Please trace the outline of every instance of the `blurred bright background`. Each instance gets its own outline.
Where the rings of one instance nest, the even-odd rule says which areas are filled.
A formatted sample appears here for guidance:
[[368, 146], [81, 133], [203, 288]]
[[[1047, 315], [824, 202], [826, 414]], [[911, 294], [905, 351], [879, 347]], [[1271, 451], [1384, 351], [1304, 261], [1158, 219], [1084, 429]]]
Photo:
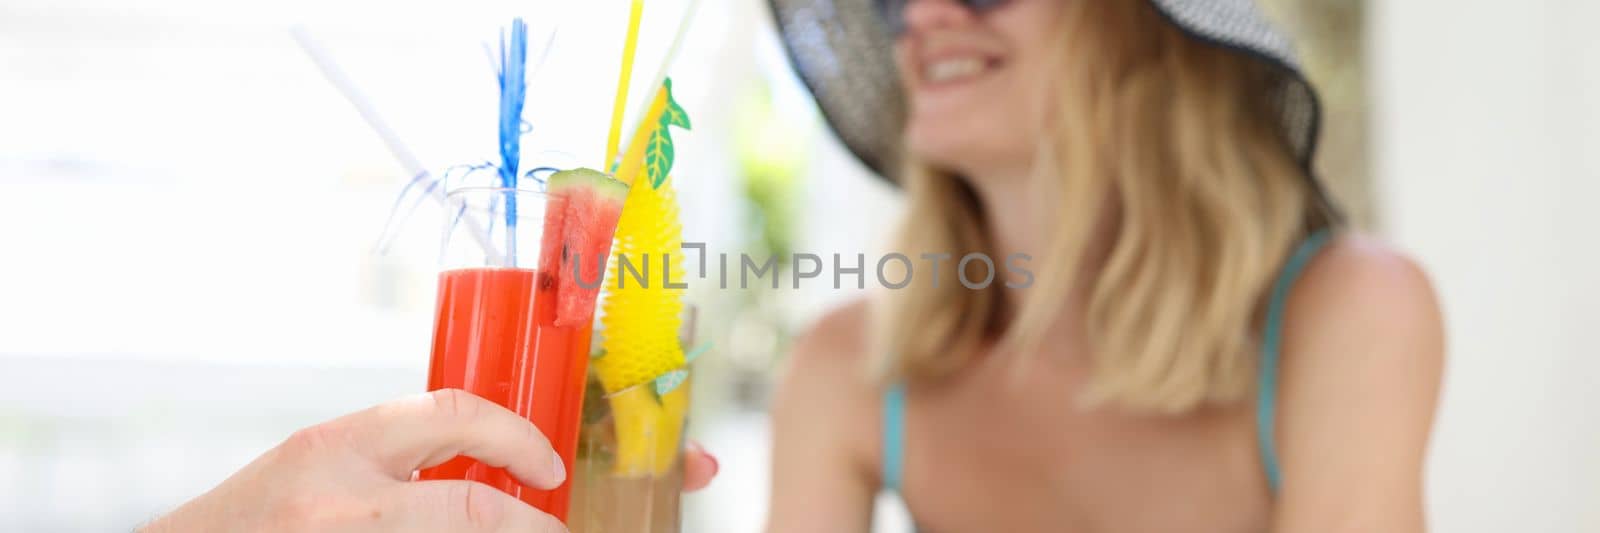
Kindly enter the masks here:
[[[206, 2], [198, 0], [0, 0], [0, 532], [127, 530], [212, 486], [295, 429], [423, 388], [431, 329], [437, 213], [426, 205], [410, 220], [391, 254], [371, 253], [392, 201], [409, 175], [290, 36], [301, 26], [342, 68], [430, 170], [493, 155], [494, 76], [483, 48], [510, 14], [527, 15], [538, 30], [558, 2]], [[1428, 512], [1438, 532], [1600, 531], [1600, 245], [1600, 39], [1592, 36], [1600, 4], [1574, 1], [1271, 0], [1273, 9], [1297, 35], [1330, 114], [1320, 166], [1363, 226], [1416, 255], [1433, 274], [1448, 314], [1452, 350], [1429, 467]], [[695, 129], [678, 136], [677, 178], [688, 240], [707, 242], [712, 253], [875, 252], [898, 211], [894, 190], [871, 178], [828, 133], [787, 65], [763, 1], [706, 0], [671, 72], [677, 98], [693, 117]], [[816, 283], [803, 290], [693, 290], [703, 337], [716, 347], [698, 363], [692, 433], [721, 459], [721, 475], [709, 490], [686, 498], [688, 532], [743, 532], [760, 528], [768, 487], [766, 400], [788, 340], [821, 312], [859, 294]], [[623, 1], [571, 5], [548, 68], [531, 81], [529, 145], [579, 164], [596, 165], [614, 79]], [[649, 78], [685, 1], [651, 1], [640, 78]], [[883, 531], [905, 531], [902, 518], [885, 512]]]

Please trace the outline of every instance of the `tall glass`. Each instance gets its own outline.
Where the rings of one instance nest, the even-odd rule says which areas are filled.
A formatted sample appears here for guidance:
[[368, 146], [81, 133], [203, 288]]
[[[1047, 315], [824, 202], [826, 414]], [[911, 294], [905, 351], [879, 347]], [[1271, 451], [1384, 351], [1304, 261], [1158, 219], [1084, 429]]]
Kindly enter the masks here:
[[[574, 470], [572, 510], [569, 526], [573, 533], [678, 533], [681, 527], [680, 500], [684, 476], [683, 449], [687, 425], [690, 389], [689, 367], [679, 369], [681, 380], [671, 387], [652, 381], [606, 395], [597, 376], [591, 374], [583, 408], [583, 421], [579, 436], [578, 469]], [[687, 351], [692, 350], [696, 319], [694, 307], [688, 307], [679, 336], [680, 345]]]
[[[486, 187], [458, 189], [447, 194], [447, 210], [442, 248], [435, 327], [427, 389], [460, 388], [504, 406], [533, 422], [549, 439], [570, 473], [574, 471], [591, 336], [590, 319], [575, 327], [555, 326], [554, 273], [538, 272], [546, 204], [545, 193], [537, 191]], [[419, 479], [457, 479], [477, 481], [493, 486], [565, 521], [569, 505], [571, 482], [549, 492], [521, 486], [505, 471], [466, 457], [457, 457], [442, 465], [419, 472]]]

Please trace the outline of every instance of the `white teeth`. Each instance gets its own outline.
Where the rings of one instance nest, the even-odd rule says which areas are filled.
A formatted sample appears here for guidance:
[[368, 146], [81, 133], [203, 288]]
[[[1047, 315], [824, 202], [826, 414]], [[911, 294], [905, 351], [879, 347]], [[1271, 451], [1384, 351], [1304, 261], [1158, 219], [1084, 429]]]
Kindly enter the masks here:
[[965, 57], [940, 60], [927, 65], [924, 72], [924, 77], [927, 81], [936, 83], [950, 81], [975, 76], [987, 68], [984, 60], [974, 57]]

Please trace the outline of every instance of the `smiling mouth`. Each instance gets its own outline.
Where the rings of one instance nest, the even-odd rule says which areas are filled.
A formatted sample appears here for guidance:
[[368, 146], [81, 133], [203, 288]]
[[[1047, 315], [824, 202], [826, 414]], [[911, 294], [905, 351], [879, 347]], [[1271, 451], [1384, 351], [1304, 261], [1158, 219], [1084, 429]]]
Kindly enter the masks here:
[[922, 72], [922, 78], [927, 84], [940, 85], [964, 81], [977, 77], [985, 73], [994, 66], [993, 61], [977, 56], [963, 56], [936, 60], [925, 63]]

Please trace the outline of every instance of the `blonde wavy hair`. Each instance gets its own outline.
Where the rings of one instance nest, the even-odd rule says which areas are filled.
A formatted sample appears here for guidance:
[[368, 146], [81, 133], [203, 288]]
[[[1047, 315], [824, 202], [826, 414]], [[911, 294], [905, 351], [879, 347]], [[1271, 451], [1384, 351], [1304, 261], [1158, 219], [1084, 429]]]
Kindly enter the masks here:
[[[1109, 405], [1145, 412], [1182, 413], [1204, 405], [1234, 403], [1252, 390], [1264, 297], [1291, 248], [1311, 231], [1334, 224], [1334, 216], [1318, 208], [1313, 189], [1286, 141], [1269, 89], [1280, 74], [1261, 62], [1186, 37], [1143, 0], [1071, 2], [1061, 23], [1059, 73], [1051, 92], [1056, 113], [1046, 118], [1032, 182], [1054, 229], [1029, 270], [1039, 275], [1030, 289], [1008, 289], [998, 282], [981, 291], [965, 288], [947, 267], [937, 288], [922, 280], [879, 299], [875, 370], [886, 380], [937, 378], [958, 370], [984, 348], [1036, 353], [1071, 293], [1085, 301], [1086, 334], [1094, 369], [1082, 399], [1089, 405]], [[909, 203], [897, 245], [898, 250], [994, 254], [981, 204], [968, 181], [907, 156], [900, 177]], [[1087, 250], [1101, 223], [1115, 224], [1114, 238], [1104, 250]], [[1007, 291], [1028, 294], [1017, 309], [1006, 310]]]

